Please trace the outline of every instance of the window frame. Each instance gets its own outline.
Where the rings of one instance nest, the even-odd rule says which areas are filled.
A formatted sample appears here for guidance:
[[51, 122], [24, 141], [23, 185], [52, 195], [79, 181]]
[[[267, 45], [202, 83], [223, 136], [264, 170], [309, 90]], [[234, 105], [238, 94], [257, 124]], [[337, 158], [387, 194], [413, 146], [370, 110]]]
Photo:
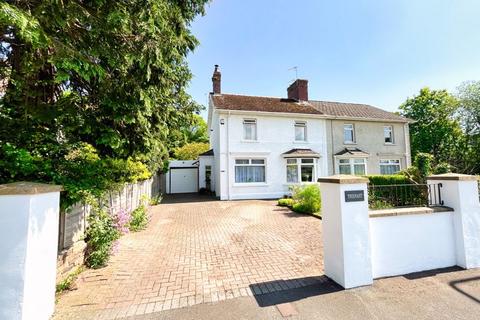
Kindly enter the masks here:
[[[355, 166], [358, 165], [363, 165], [364, 169], [364, 173], [360, 175], [360, 173], [358, 176], [366, 175], [368, 174], [367, 169], [367, 161], [368, 159], [364, 157], [352, 157], [350, 158], [337, 158], [336, 161], [336, 170], [337, 174], [341, 174], [358, 175], [356, 174], [355, 173]], [[349, 168], [349, 173], [341, 173], [340, 171], [340, 167], [343, 166], [348, 166]], [[355, 162], [362, 159], [362, 163]], [[340, 163], [343, 161], [347, 161], [348, 162]]]
[[[234, 167], [234, 185], [256, 185], [260, 184], [263, 185], [267, 184], [267, 162], [266, 158], [250, 157], [237, 157], [239, 158], [235, 158], [233, 163]], [[263, 181], [255, 181], [237, 182], [237, 177], [236, 168], [239, 167], [260, 167], [260, 166], [264, 168]], [[237, 161], [248, 161], [248, 163], [237, 163]], [[260, 160], [264, 162], [262, 163], [253, 163], [253, 161], [260, 161]]]
[[[257, 119], [248, 118], [244, 118], [242, 124], [243, 133], [242, 137], [244, 141], [257, 141], [258, 137], [258, 124]], [[247, 124], [254, 125], [253, 127], [254, 129], [254, 134], [253, 132], [254, 137], [251, 139], [247, 138], [246, 135], [246, 126]]]
[[[289, 184], [304, 184], [313, 183], [316, 181], [317, 175], [317, 162], [315, 158], [287, 158], [286, 161], [286, 183]], [[302, 181], [302, 167], [312, 167], [312, 181]], [[288, 171], [289, 167], [296, 167], [296, 181], [289, 181], [288, 178]], [[295, 159], [295, 163], [290, 163], [288, 162]], [[307, 160], [312, 162], [303, 162], [303, 160]]]
[[[402, 169], [401, 160], [399, 159], [395, 159], [389, 158], [391, 159], [385, 159], [385, 158], [379, 160], [379, 164], [380, 174], [383, 175], [395, 174], [401, 171]], [[390, 166], [394, 166], [392, 165], [398, 165], [398, 171], [397, 171], [393, 173], [382, 173], [382, 167]], [[388, 161], [388, 163], [382, 163], [382, 161]], [[392, 161], [396, 161], [398, 163], [391, 163]]]
[[[354, 144], [356, 143], [356, 139], [355, 126], [353, 123], [344, 123], [343, 126], [343, 136], [344, 144]], [[352, 141], [347, 141], [345, 138], [345, 134], [346, 130], [347, 130], [351, 131]], [[346, 129], [347, 126], [351, 126], [351, 129]]]
[[[307, 142], [308, 137], [307, 136], [307, 122], [305, 121], [295, 121], [294, 124], [294, 141], [297, 142]], [[304, 139], [301, 140], [297, 139], [297, 127], [303, 128], [304, 134], [303, 132]]]
[[[394, 131], [393, 125], [384, 125], [383, 128], [383, 132], [384, 144], [388, 145], [392, 145], [395, 144]], [[390, 136], [391, 142], [387, 142], [386, 129], [389, 128], [390, 134]]]

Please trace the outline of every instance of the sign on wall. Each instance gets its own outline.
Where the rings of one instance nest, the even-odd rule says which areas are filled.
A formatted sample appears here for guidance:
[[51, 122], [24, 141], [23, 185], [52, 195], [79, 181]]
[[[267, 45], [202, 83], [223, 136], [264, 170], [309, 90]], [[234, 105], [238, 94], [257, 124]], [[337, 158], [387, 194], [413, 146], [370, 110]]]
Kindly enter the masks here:
[[365, 200], [364, 191], [365, 190], [353, 190], [349, 191], [345, 191], [345, 202], [352, 202], [363, 201]]

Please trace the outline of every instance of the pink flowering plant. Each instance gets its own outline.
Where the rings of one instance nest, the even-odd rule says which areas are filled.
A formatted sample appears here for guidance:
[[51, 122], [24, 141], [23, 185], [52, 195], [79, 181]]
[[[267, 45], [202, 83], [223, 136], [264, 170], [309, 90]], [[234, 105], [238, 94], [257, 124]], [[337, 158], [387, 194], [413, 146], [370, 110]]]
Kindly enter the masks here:
[[132, 218], [131, 213], [124, 209], [120, 209], [115, 215], [113, 221], [114, 219], [114, 226], [121, 234], [125, 234], [129, 232], [129, 225]]

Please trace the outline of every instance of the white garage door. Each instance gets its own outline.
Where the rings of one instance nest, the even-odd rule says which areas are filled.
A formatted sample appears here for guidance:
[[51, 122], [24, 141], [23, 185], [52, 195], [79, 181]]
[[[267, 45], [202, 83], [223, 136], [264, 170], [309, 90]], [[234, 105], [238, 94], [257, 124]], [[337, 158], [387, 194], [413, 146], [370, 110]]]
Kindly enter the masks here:
[[170, 171], [170, 193], [193, 193], [198, 191], [198, 168], [171, 168]]

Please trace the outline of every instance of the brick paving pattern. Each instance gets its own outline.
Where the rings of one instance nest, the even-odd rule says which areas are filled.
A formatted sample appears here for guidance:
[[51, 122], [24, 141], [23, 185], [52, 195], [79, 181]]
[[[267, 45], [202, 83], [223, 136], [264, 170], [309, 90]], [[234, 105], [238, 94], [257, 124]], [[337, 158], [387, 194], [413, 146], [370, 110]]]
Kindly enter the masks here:
[[105, 268], [84, 271], [77, 282], [77, 289], [64, 294], [59, 298], [54, 319], [116, 319], [205, 303], [211, 303], [237, 297], [264, 294], [308, 285], [323, 273], [321, 238], [321, 221], [313, 217], [294, 214], [286, 209], [277, 207], [273, 201], [216, 201], [164, 204], [151, 208], [152, 219], [148, 229], [141, 232], [129, 234], [121, 238], [119, 251]]

